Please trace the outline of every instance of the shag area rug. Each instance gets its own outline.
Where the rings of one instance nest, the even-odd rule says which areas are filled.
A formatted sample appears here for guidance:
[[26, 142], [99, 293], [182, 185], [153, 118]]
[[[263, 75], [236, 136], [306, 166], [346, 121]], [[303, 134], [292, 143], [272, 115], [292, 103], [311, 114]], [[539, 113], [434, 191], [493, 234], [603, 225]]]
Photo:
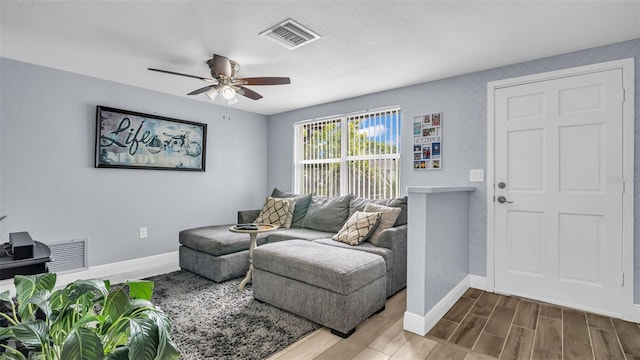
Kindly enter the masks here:
[[181, 359], [190, 360], [231, 359], [264, 359], [296, 341], [306, 334], [321, 327], [320, 325], [267, 304], [258, 302], [253, 299], [251, 285], [247, 286], [243, 292], [238, 292], [239, 279], [216, 283], [203, 277], [184, 271], [178, 271], [148, 278], [154, 282], [154, 291], [152, 302], [168, 314], [172, 325], [172, 338], [181, 352]]

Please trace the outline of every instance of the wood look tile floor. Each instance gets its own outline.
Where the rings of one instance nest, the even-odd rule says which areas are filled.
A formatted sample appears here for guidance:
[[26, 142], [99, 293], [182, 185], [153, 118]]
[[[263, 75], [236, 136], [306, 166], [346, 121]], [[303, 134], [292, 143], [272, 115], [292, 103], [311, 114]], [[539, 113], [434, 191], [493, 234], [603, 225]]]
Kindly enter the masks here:
[[469, 289], [426, 336], [420, 336], [403, 330], [403, 318], [406, 307], [406, 289], [386, 300], [386, 310], [373, 316], [360, 325], [351, 337], [343, 339], [334, 335], [326, 328], [319, 329], [272, 356], [268, 360], [315, 359], [340, 360], [397, 360], [401, 359], [440, 360], [541, 359], [595, 359], [613, 359], [640, 360], [640, 325], [525, 299], [492, 294], [475, 289]]
[[518, 359], [544, 360], [603, 359], [640, 359], [640, 325], [638, 324], [526, 299], [498, 295], [475, 289], [469, 289], [444, 316], [427, 335], [427, 339], [438, 339], [461, 346], [477, 353], [507, 360]]

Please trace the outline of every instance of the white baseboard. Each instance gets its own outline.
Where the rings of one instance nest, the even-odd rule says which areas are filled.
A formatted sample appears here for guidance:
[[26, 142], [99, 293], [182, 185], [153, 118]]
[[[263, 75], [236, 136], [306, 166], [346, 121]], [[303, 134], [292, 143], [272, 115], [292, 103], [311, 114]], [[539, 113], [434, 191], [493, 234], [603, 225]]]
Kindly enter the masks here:
[[404, 330], [423, 336], [431, 330], [436, 324], [446, 313], [465, 292], [469, 288], [470, 280], [469, 275], [464, 278], [448, 293], [431, 309], [424, 316], [408, 312], [405, 312], [404, 316], [403, 325]]
[[488, 288], [487, 279], [486, 277], [470, 274], [469, 276], [468, 274], [469, 282], [469, 287], [491, 292], [494, 290]]
[[425, 317], [409, 312], [404, 312], [403, 325], [404, 330], [423, 336], [431, 329], [426, 329], [426, 324]]
[[[57, 276], [56, 288], [61, 288], [74, 281], [81, 279], [95, 279], [93, 278], [108, 279], [112, 284], [123, 282], [127, 279], [138, 279], [147, 277], [171, 272], [179, 270], [178, 251], [152, 256], [91, 267], [87, 269], [79, 271], [62, 273]], [[0, 292], [8, 290], [15, 295], [15, 290], [12, 279], [0, 281]]]
[[623, 311], [623, 319], [627, 321], [638, 323], [640, 323], [640, 304], [632, 304], [631, 306], [627, 308], [627, 311]]

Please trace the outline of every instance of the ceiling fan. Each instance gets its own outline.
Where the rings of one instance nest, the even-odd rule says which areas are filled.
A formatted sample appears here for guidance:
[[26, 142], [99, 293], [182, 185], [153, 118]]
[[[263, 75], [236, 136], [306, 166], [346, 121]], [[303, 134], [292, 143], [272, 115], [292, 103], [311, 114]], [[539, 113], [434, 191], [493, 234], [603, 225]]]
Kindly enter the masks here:
[[239, 70], [239, 64], [236, 62], [224, 56], [214, 54], [213, 57], [206, 62], [210, 69], [213, 78], [208, 78], [165, 70], [150, 68], [148, 70], [160, 72], [175, 75], [199, 79], [213, 84], [200, 88], [189, 93], [186, 95], [195, 95], [204, 93], [213, 101], [219, 93], [226, 100], [228, 105], [235, 103], [238, 101], [235, 97], [236, 93], [254, 100], [259, 100], [263, 96], [244, 86], [249, 85], [271, 85], [290, 84], [290, 79], [287, 77], [263, 77], [241, 78], [236, 77]]

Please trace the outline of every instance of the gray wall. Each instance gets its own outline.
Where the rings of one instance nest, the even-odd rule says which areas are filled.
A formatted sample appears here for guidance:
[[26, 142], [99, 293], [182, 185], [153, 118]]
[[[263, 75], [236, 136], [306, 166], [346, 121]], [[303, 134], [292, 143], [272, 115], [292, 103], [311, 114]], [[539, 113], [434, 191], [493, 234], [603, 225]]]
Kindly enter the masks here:
[[[486, 140], [487, 82], [497, 80], [572, 67], [626, 58], [635, 57], [635, 109], [636, 124], [640, 118], [640, 39], [629, 41], [475, 73], [321, 105], [275, 115], [269, 117], [269, 151], [268, 188], [277, 187], [287, 190], [292, 188], [293, 123], [302, 120], [390, 105], [400, 105], [403, 114], [402, 131], [401, 189], [411, 186], [434, 185], [469, 185], [478, 187], [470, 196], [469, 233], [470, 238], [469, 253], [469, 273], [486, 276], [486, 183], [474, 184], [468, 182], [470, 168], [486, 169], [487, 144]], [[425, 172], [412, 170], [412, 123], [414, 115], [443, 112], [442, 170]], [[636, 186], [635, 193], [636, 212], [635, 235], [635, 302], [640, 304], [640, 225], [640, 186]], [[635, 178], [640, 175], [640, 136], [636, 135]], [[640, 123], [635, 129], [640, 132]]]
[[[217, 106], [209, 103], [188, 99], [7, 59], [0, 58], [0, 213], [10, 215], [2, 223], [2, 241], [8, 241], [8, 232], [27, 231], [37, 240], [48, 242], [83, 237], [89, 237], [89, 266], [97, 265], [177, 251], [179, 230], [191, 227], [236, 222], [236, 210], [260, 207], [266, 194], [267, 162], [267, 121], [265, 116]], [[96, 105], [101, 105], [204, 123], [208, 124], [206, 172], [111, 169], [93, 168]], [[138, 239], [138, 228], [148, 227], [149, 239]]]

